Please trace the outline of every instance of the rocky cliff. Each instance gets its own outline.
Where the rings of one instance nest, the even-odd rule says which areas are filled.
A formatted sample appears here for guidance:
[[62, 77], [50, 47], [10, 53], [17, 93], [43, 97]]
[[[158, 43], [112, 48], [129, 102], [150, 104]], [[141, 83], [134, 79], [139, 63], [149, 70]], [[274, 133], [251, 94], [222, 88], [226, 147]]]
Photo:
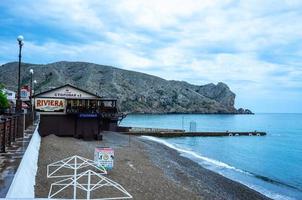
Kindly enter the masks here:
[[[216, 85], [212, 83], [205, 85], [199, 86], [180, 81], [170, 81], [154, 76], [137, 72], [119, 69], [114, 67], [82, 62], [57, 62], [45, 65], [27, 64], [22, 64], [21, 77], [22, 75], [22, 84], [28, 84], [30, 80], [29, 71], [30, 68], [34, 69], [34, 77], [37, 81], [36, 92], [41, 92], [51, 88], [63, 85], [68, 83], [97, 94], [101, 96], [118, 98], [119, 105], [119, 109], [124, 112], [135, 113], [221, 113], [252, 114], [249, 110], [240, 108], [238, 110], [234, 107], [235, 95], [225, 83], [219, 83]], [[8, 89], [17, 90], [17, 72], [18, 62], [3, 64], [0, 68], [0, 82], [4, 83]]]

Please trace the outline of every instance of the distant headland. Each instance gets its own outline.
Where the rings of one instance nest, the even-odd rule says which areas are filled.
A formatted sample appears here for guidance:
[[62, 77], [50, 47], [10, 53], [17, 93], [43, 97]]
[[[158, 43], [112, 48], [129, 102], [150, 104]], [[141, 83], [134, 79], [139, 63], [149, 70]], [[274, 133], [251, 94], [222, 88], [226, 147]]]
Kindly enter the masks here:
[[[69, 83], [83, 89], [87, 89], [101, 96], [118, 98], [121, 111], [127, 113], [150, 113], [154, 114], [185, 113], [216, 114], [253, 114], [250, 110], [241, 108], [237, 109], [234, 107], [235, 95], [226, 84], [221, 82], [216, 85], [212, 83], [200, 86], [187, 83], [183, 81], [166, 80], [155, 76], [133, 71], [125, 70], [113, 67], [84, 62], [67, 62], [63, 61], [44, 65], [40, 64], [35, 64], [23, 63], [21, 71], [22, 83], [24, 85], [28, 84], [30, 79], [29, 69], [33, 68], [35, 72], [34, 76], [37, 81], [35, 88], [36, 92], [40, 92]], [[12, 62], [0, 66], [0, 83], [4, 83], [7, 89], [16, 90], [17, 82], [16, 74], [18, 63]]]

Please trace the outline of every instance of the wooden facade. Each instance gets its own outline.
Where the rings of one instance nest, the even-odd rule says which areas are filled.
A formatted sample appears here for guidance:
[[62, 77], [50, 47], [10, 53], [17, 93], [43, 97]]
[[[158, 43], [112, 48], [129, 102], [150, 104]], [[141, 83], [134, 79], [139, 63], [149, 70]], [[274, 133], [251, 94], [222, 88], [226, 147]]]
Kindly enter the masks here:
[[68, 84], [39, 94], [35, 95], [35, 111], [40, 114], [40, 119], [39, 132], [41, 136], [44, 136], [52, 134], [59, 136], [67, 136], [86, 139], [101, 139], [101, 131], [116, 131], [118, 127], [118, 122], [123, 116], [118, 112], [117, 105], [117, 99], [103, 98], [95, 94], [80, 89]]

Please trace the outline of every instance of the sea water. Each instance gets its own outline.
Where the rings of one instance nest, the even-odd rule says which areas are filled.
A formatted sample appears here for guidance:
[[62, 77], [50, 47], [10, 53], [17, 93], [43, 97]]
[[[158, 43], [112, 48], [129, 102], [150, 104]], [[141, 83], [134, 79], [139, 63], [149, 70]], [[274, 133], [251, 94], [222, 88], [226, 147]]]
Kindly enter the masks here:
[[162, 139], [151, 137], [147, 138], [164, 144], [179, 151], [181, 155], [189, 158], [203, 166], [233, 180], [237, 181], [250, 187], [273, 199], [302, 199], [302, 114], [266, 114], [244, 115], [224, 115], [174, 114], [172, 115], [128, 115], [122, 122], [122, 126], [165, 128], [180, 129], [189, 130], [190, 122], [196, 122], [197, 131], [264, 131], [268, 134], [265, 136], [244, 136], [210, 137], [187, 137]]

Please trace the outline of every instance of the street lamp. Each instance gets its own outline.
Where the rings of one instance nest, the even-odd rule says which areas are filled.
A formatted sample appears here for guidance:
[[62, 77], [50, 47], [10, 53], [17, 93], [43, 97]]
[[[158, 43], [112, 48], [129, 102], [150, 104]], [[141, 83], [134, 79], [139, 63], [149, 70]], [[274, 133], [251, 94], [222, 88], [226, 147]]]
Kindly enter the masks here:
[[21, 93], [21, 82], [20, 78], [21, 72], [21, 55], [22, 47], [24, 44], [24, 37], [21, 35], [20, 34], [17, 38], [17, 39], [19, 46], [19, 57], [18, 74], [18, 90], [17, 94], [16, 109], [19, 114], [22, 110]]
[[34, 70], [32, 69], [29, 70], [30, 74], [30, 102], [32, 105], [32, 94], [33, 82], [33, 78]]
[[34, 80], [33, 83], [33, 97], [35, 94], [35, 87], [37, 83], [37, 80]]
[[32, 92], [33, 82], [33, 78], [34, 70], [32, 69], [29, 70], [30, 74], [30, 95], [29, 100], [30, 98], [31, 111], [33, 114], [33, 109], [32, 96]]
[[[35, 118], [35, 114], [34, 110], [35, 104], [35, 100], [32, 101], [34, 102], [30, 101], [32, 102], [31, 107], [32, 105], [32, 110], [33, 122], [34, 124]], [[32, 87], [33, 86], [31, 89], [31, 93], [33, 91], [32, 97], [33, 96], [35, 95], [35, 88], [34, 90], [36, 83], [37, 85], [37, 81], [35, 80], [34, 79], [33, 83]]]

